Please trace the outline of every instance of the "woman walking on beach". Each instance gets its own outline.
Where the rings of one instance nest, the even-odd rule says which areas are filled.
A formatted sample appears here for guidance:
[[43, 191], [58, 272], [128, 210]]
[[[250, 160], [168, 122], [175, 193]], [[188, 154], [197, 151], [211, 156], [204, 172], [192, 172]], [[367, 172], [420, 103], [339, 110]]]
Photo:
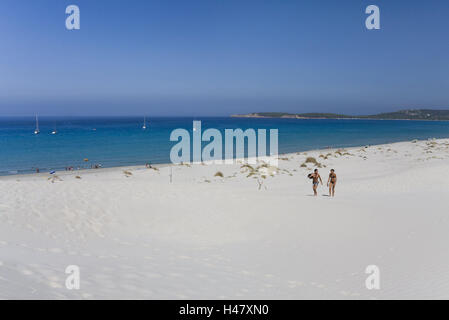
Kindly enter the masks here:
[[334, 169], [331, 169], [330, 171], [329, 178], [327, 184], [327, 185], [329, 188], [329, 196], [330, 196], [334, 197], [335, 193], [335, 188], [337, 181], [337, 176]]
[[315, 169], [313, 174], [310, 175], [310, 178], [313, 179], [313, 186], [314, 196], [317, 196], [317, 188], [319, 184], [320, 181], [322, 186], [323, 184], [321, 177], [318, 172], [318, 169]]

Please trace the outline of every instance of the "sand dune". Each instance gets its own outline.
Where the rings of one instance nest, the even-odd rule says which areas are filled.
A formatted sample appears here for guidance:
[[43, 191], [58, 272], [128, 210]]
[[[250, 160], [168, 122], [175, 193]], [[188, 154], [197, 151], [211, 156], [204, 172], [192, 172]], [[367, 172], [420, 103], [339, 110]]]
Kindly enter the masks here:
[[[170, 166], [160, 166], [158, 170], [132, 167], [56, 173], [58, 178], [45, 174], [0, 177], [0, 298], [75, 299], [123, 298], [150, 299], [280, 299], [319, 298], [324, 299], [449, 298], [449, 253], [447, 249], [449, 220], [447, 202], [449, 182], [449, 140], [443, 139], [334, 150], [321, 150], [280, 156], [279, 169], [260, 164], [249, 167], [242, 164], [226, 165], [199, 164], [172, 166], [173, 180], [170, 184]], [[326, 187], [320, 187], [318, 197], [312, 197], [311, 181], [305, 177], [317, 165], [325, 183], [330, 168], [335, 168], [339, 180], [335, 198], [328, 197]], [[376, 264], [380, 270], [381, 290], [368, 290], [365, 285], [365, 267]], [[81, 271], [81, 290], [68, 290], [65, 285], [67, 265], [78, 265]], [[311, 156], [319, 163], [304, 162]]]

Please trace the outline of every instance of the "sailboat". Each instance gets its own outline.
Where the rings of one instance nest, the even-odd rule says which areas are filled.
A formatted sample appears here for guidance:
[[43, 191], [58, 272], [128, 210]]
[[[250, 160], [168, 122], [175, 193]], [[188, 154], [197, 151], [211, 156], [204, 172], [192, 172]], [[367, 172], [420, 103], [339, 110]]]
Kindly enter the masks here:
[[36, 127], [34, 133], [36, 135], [40, 133], [39, 126], [38, 117], [36, 114]]
[[55, 123], [54, 128], [54, 129], [51, 133], [52, 135], [56, 135], [57, 134], [56, 125]]
[[146, 117], [144, 117], [144, 123], [142, 129], [146, 130], [145, 129], [147, 128], [146, 123]]

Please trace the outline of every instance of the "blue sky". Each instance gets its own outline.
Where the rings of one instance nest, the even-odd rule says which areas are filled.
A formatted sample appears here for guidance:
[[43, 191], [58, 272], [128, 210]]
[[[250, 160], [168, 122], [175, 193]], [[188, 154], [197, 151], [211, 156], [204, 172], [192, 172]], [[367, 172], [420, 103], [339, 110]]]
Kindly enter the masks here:
[[[365, 114], [408, 108], [449, 108], [449, 0], [420, 1], [352, 0], [339, 1], [295, 0], [193, 0], [189, 1], [115, 0], [1, 0], [0, 5], [0, 115], [141, 115], [223, 115], [261, 111], [307, 112], [331, 112]], [[79, 5], [81, 13], [81, 30], [69, 31], [65, 29], [65, 7], [71, 4]], [[381, 12], [381, 30], [370, 31], [365, 28], [365, 8], [370, 4], [379, 5]]]

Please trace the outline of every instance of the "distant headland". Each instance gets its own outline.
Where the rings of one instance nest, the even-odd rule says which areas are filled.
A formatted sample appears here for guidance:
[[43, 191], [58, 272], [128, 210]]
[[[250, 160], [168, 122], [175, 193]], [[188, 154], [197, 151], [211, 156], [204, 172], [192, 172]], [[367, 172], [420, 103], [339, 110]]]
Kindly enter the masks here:
[[449, 110], [416, 109], [409, 109], [407, 110], [402, 110], [395, 112], [375, 114], [376, 115], [356, 115], [358, 116], [330, 113], [302, 113], [298, 114], [278, 112], [262, 112], [238, 115], [231, 115], [231, 117], [244, 118], [278, 118], [301, 119], [368, 119], [391, 120], [449, 120]]

